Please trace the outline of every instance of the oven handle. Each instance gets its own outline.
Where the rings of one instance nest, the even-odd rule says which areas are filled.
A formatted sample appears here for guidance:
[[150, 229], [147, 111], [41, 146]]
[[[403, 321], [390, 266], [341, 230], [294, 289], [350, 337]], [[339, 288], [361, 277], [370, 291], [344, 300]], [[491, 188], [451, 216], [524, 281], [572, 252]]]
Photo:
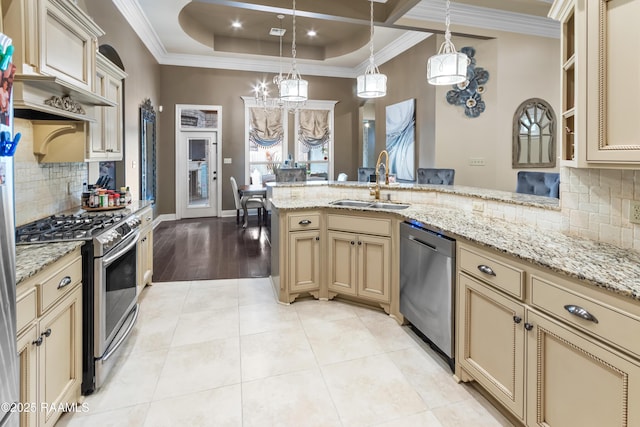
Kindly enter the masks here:
[[111, 254], [111, 253], [107, 256], [103, 257], [103, 263], [104, 267], [106, 267], [119, 258], [125, 253], [130, 250], [133, 246], [137, 244], [137, 240], [139, 236], [139, 230], [136, 230], [134, 233], [119, 245], [125, 245], [123, 248], [118, 250], [115, 254]]
[[133, 317], [126, 330], [119, 340], [114, 344], [112, 348], [108, 349], [102, 357], [96, 359], [104, 362], [108, 360], [111, 355], [116, 351], [128, 336], [132, 330], [137, 320], [139, 312], [139, 304], [135, 304], [133, 311]]

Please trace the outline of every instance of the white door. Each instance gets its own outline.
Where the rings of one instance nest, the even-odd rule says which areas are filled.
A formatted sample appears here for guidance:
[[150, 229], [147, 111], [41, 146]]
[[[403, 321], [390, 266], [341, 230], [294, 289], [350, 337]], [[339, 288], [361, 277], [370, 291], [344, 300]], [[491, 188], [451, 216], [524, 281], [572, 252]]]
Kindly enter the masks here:
[[209, 217], [218, 215], [218, 201], [217, 162], [217, 131], [180, 132], [179, 144], [182, 154], [179, 160], [182, 164], [179, 170], [182, 175], [178, 181], [180, 186], [176, 189], [179, 203], [176, 210], [181, 218]]

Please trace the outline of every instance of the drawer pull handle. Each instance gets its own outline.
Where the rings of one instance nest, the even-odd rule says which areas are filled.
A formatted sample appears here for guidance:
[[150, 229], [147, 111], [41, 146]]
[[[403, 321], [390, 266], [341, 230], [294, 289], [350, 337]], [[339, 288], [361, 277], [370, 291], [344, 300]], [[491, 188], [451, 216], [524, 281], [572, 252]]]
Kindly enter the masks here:
[[573, 305], [565, 305], [564, 307], [569, 313], [579, 317], [585, 320], [594, 322], [595, 324], [599, 323], [596, 317], [583, 308], [579, 306]]
[[299, 223], [299, 225], [309, 225], [311, 224], [311, 220], [310, 220], [304, 219], [306, 220], [301, 220]]
[[524, 326], [527, 331], [531, 331], [533, 328], [533, 324], [526, 322], [524, 325]]
[[479, 271], [485, 274], [493, 276], [496, 276], [496, 274], [489, 266], [485, 265], [478, 265], [477, 267]]
[[513, 319], [516, 324], [517, 324], [521, 323], [522, 319], [521, 317], [516, 315], [517, 316], [513, 316]]
[[41, 336], [39, 337], [37, 337], [39, 338], [31, 343], [34, 345], [39, 346], [41, 345], [43, 341], [43, 337]]
[[50, 336], [52, 332], [50, 328], [47, 329], [47, 330], [41, 333], [41, 336], [48, 337]]
[[72, 283], [71, 277], [69, 276], [65, 276], [59, 283], [57, 287], [59, 289], [60, 289], [67, 286]]

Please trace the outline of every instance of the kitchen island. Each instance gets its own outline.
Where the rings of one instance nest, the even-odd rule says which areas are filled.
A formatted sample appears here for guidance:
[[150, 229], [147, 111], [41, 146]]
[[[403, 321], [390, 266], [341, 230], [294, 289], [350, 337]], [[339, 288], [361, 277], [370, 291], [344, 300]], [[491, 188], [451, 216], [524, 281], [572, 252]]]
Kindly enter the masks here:
[[[634, 403], [640, 399], [640, 345], [635, 338], [640, 335], [640, 255], [635, 251], [560, 232], [560, 206], [519, 195], [500, 197], [457, 191], [453, 188], [383, 187], [382, 199], [410, 205], [405, 209], [393, 209], [391, 205], [364, 203], [360, 207], [358, 201], [372, 200], [366, 185], [330, 184], [324, 186], [280, 185], [271, 187], [272, 225], [272, 282], [280, 302], [289, 303], [306, 293], [314, 297], [331, 299], [336, 296], [359, 303], [378, 305], [400, 322], [405, 322], [399, 308], [398, 226], [405, 221], [414, 222], [456, 240], [455, 303], [455, 377], [461, 381], [474, 381], [521, 425], [571, 425], [577, 414], [583, 425], [640, 425], [640, 409]], [[359, 244], [367, 245], [367, 238], [373, 238], [373, 258], [363, 255]], [[362, 281], [363, 271], [379, 276], [388, 275], [388, 287], [384, 280]], [[335, 277], [355, 277], [355, 285], [341, 287]], [[344, 236], [342, 248], [356, 248], [340, 250], [334, 243]]]

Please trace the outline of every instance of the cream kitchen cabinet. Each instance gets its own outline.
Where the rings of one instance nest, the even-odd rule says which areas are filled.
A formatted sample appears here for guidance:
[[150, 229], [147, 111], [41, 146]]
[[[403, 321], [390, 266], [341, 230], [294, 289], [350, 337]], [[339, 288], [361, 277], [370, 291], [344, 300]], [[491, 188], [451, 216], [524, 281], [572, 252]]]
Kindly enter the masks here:
[[640, 334], [640, 306], [631, 300], [564, 277], [515, 259], [458, 241], [457, 365], [455, 374], [462, 380], [475, 380], [520, 421], [529, 426], [567, 426], [640, 425], [639, 410], [634, 404], [640, 396], [640, 343], [628, 338]]
[[292, 302], [302, 294], [312, 294], [316, 299], [320, 297], [322, 265], [321, 249], [322, 243], [321, 235], [322, 215], [318, 210], [290, 212], [281, 217], [276, 213], [272, 218], [272, 235], [280, 229], [284, 231], [279, 236], [282, 242], [282, 247], [276, 242], [276, 248], [271, 250], [279, 253], [276, 258], [280, 263], [274, 270], [282, 273], [278, 280], [280, 285], [276, 291], [281, 302]]
[[327, 214], [327, 221], [327, 255], [327, 269], [329, 276], [328, 286], [329, 294], [331, 298], [339, 294], [362, 298], [379, 303], [389, 314], [391, 297], [391, 265], [392, 261], [391, 244], [392, 220], [387, 218], [379, 218], [332, 214]]
[[55, 77], [83, 91], [94, 92], [94, 78], [96, 70], [95, 53], [97, 49], [97, 39], [105, 34], [81, 8], [70, 0], [14, 0], [9, 2], [3, 2], [3, 10], [4, 32], [13, 39], [14, 49], [13, 62], [16, 66], [18, 74]]
[[152, 285], [153, 267], [153, 224], [152, 207], [149, 206], [141, 210], [139, 214], [141, 218], [140, 228], [140, 232], [137, 251], [138, 255], [138, 295], [146, 285]]
[[636, 115], [634, 109], [629, 107], [629, 100], [640, 98], [640, 86], [628, 83], [637, 80], [637, 71], [640, 66], [640, 59], [637, 55], [629, 54], [634, 48], [640, 33], [637, 23], [640, 18], [640, 0], [556, 0], [548, 15], [562, 24], [561, 49], [561, 74], [562, 102], [561, 149], [560, 154], [563, 165], [575, 167], [637, 167], [640, 162], [640, 143], [637, 137]]
[[115, 104], [115, 107], [96, 107], [95, 117], [96, 121], [91, 124], [91, 136], [90, 141], [87, 145], [86, 160], [122, 160], [123, 156], [123, 81], [128, 75], [98, 52], [96, 58], [97, 67], [96, 78], [96, 92]]
[[21, 404], [29, 409], [21, 412], [21, 425], [30, 426], [53, 426], [61, 414], [61, 406], [77, 403], [80, 398], [82, 367], [81, 355], [82, 349], [82, 314], [81, 257], [79, 248], [32, 277], [19, 284], [17, 288], [17, 314], [18, 348], [20, 364], [20, 394]]

